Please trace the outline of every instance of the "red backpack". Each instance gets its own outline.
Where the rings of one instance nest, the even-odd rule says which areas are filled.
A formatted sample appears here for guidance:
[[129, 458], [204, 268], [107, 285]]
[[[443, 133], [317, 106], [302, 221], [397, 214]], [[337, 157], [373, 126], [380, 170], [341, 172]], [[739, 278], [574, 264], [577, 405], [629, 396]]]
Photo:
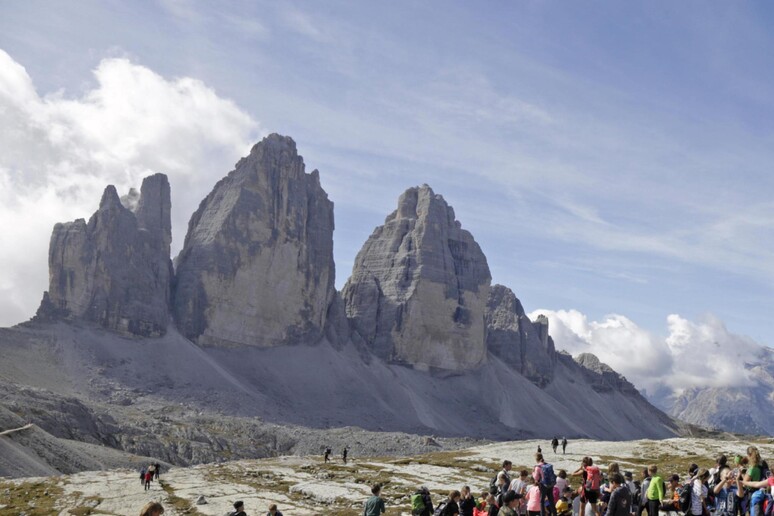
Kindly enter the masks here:
[[585, 488], [588, 490], [599, 490], [601, 481], [601, 474], [599, 468], [596, 466], [586, 466], [587, 478]]

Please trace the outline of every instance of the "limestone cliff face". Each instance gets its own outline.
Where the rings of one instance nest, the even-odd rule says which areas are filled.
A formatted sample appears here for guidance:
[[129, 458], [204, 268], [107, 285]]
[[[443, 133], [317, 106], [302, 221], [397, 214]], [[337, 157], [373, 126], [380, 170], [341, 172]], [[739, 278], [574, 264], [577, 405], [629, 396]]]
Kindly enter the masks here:
[[437, 368], [449, 370], [466, 370], [480, 365], [486, 358], [484, 311], [488, 296], [491, 277], [486, 258], [470, 233], [462, 229], [451, 207], [428, 186], [409, 188], [400, 198], [397, 210], [387, 217], [384, 225], [376, 228], [357, 255], [352, 275], [342, 291], [348, 317], [368, 347], [379, 357], [394, 362], [410, 364], [417, 368]]
[[493, 285], [487, 303], [485, 317], [487, 328], [486, 344], [489, 351], [500, 358], [535, 384], [542, 387], [548, 384], [553, 378], [556, 355], [553, 341], [548, 335], [548, 319], [544, 316], [539, 316], [533, 323], [526, 314], [521, 303], [510, 289], [501, 285]]
[[174, 300], [174, 315], [179, 330], [188, 338], [204, 346], [254, 346], [265, 347], [303, 342], [312, 343], [321, 338], [325, 329], [327, 314], [335, 295], [332, 233], [334, 228], [333, 205], [320, 185], [319, 172], [305, 173], [303, 158], [297, 154], [295, 142], [290, 138], [272, 134], [254, 146], [249, 155], [238, 162], [235, 169], [217, 184], [191, 218], [183, 250], [176, 260], [177, 272]]
[[50, 243], [49, 256], [50, 285], [37, 314], [39, 318], [80, 319], [95, 322], [110, 330], [143, 336], [164, 335], [168, 324], [170, 283], [172, 273], [170, 257], [171, 228], [170, 213], [170, 188], [166, 175], [156, 174], [145, 179], [133, 210], [123, 205], [112, 185], [105, 188], [98, 211], [87, 222], [83, 219], [55, 225]]

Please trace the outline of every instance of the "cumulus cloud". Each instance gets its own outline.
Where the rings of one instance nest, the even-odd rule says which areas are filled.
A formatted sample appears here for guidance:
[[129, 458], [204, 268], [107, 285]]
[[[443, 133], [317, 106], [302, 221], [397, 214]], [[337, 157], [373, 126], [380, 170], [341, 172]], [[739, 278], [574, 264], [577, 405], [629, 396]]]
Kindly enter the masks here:
[[228, 171], [239, 157], [245, 155], [258, 136], [259, 124], [230, 101], [220, 97], [202, 82], [191, 78], [166, 79], [149, 69], [122, 58], [103, 59], [94, 70], [94, 86], [78, 96], [69, 96], [63, 91], [40, 95], [24, 67], [0, 49], [0, 112], [3, 128], [0, 135], [0, 209], [0, 261], [3, 271], [0, 277], [0, 325], [10, 325], [27, 319], [34, 313], [43, 291], [47, 288], [47, 251], [50, 232], [56, 222], [88, 217], [96, 210], [104, 186], [114, 184], [122, 194], [140, 184], [143, 177], [156, 172], [166, 173], [171, 179], [173, 203], [173, 252], [181, 247], [188, 218], [215, 182]]
[[576, 310], [537, 310], [528, 315], [534, 319], [539, 313], [549, 317], [549, 328], [558, 349], [563, 349], [574, 355], [585, 352], [593, 353], [643, 390], [655, 402], [663, 406], [668, 403], [667, 398], [693, 387], [736, 387], [749, 385], [753, 382], [744, 366], [762, 361], [771, 351], [746, 336], [731, 333], [717, 317], [708, 315], [696, 323], [675, 314], [669, 315], [666, 321], [667, 337], [658, 336], [642, 328], [625, 316], [614, 314], [605, 316], [601, 321], [589, 321], [587, 316]]

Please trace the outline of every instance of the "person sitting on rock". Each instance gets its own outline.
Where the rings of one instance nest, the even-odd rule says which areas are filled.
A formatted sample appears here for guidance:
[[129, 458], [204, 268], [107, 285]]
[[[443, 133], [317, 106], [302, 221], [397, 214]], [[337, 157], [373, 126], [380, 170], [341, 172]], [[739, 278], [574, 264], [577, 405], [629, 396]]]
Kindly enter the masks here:
[[268, 511], [267, 516], [283, 516], [282, 512], [279, 511], [276, 504], [271, 504], [268, 509]]

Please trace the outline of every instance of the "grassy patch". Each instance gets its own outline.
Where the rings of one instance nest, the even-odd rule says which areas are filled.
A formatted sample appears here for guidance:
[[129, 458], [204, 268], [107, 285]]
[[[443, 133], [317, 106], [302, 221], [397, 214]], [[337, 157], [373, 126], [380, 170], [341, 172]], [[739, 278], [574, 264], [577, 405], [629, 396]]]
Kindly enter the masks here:
[[63, 489], [57, 485], [55, 479], [43, 481], [14, 483], [8, 482], [0, 483], [0, 505], [5, 506], [0, 509], [0, 516], [18, 516], [22, 511], [28, 516], [48, 516], [59, 512], [56, 508], [56, 502], [63, 497]]
[[205, 516], [188, 501], [176, 495], [174, 489], [167, 483], [159, 478], [159, 483], [164, 491], [166, 492], [168, 498], [167, 503], [169, 505], [181, 514], [190, 515], [194, 515]]

